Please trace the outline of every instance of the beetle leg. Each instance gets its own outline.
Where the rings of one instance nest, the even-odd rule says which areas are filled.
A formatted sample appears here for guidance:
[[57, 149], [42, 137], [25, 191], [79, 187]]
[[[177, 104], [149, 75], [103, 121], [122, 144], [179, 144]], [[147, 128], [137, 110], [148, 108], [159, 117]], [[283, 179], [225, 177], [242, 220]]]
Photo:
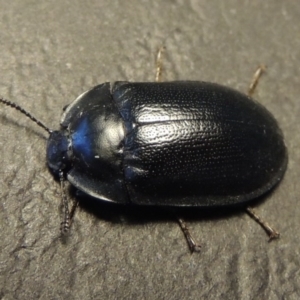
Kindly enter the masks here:
[[269, 241], [274, 240], [272, 239], [277, 239], [280, 237], [280, 233], [271, 227], [268, 223], [261, 219], [251, 207], [247, 207], [246, 210], [249, 215], [259, 224], [260, 224], [265, 231], [266, 231], [269, 236]]
[[201, 245], [197, 244], [191, 234], [186, 224], [183, 219], [179, 218], [177, 218], [179, 224], [182, 231], [183, 232], [189, 247], [191, 253], [196, 252], [200, 252], [201, 248]]
[[166, 49], [165, 46], [161, 46], [158, 50], [156, 58], [156, 72], [155, 81], [157, 82], [161, 82], [162, 66], [162, 57], [165, 50]]
[[253, 94], [260, 78], [264, 71], [265, 73], [266, 69], [266, 66], [264, 65], [259, 65], [254, 74], [248, 90], [248, 96], [252, 97]]

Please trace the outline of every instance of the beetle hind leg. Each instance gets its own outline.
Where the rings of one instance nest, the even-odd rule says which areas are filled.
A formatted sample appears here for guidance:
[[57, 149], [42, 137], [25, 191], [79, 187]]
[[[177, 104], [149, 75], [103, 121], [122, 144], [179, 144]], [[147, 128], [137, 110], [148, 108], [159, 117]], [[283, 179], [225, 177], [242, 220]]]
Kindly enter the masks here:
[[262, 75], [266, 70], [266, 66], [262, 64], [260, 65], [259, 65], [254, 74], [251, 82], [249, 86], [248, 92], [247, 95], [251, 98], [256, 88], [260, 78]]
[[251, 207], [247, 207], [246, 210], [247, 212], [250, 216], [252, 218], [259, 224], [260, 224], [262, 228], [266, 231], [269, 237], [269, 241], [274, 240], [272, 239], [277, 239], [280, 237], [280, 233], [273, 228], [265, 221], [261, 219]]

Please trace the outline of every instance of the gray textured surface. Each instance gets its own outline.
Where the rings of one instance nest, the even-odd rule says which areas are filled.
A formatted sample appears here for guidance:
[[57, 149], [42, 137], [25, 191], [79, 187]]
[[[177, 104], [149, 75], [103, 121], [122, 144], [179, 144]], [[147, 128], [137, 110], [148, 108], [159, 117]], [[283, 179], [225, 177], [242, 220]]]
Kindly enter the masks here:
[[133, 214], [124, 213], [120, 210], [100, 206], [100, 213], [94, 214], [83, 208], [78, 211], [70, 238], [66, 241], [59, 240], [60, 206], [59, 189], [45, 165], [45, 133], [17, 113], [4, 107], [0, 108], [0, 189], [1, 193], [0, 210], [0, 299], [272, 299], [300, 299], [300, 242], [299, 171], [300, 155], [299, 147], [300, 83], [299, 65], [300, 57], [300, 7], [296, 1], [240, 1], [236, 0], [192, 1], [78, 1], [44, 1], [28, 0], [8, 1], [0, 0], [0, 94], [21, 104], [51, 127], [56, 129], [62, 108], [85, 90], [99, 83], [116, 80], [151, 81], [154, 77], [154, 57], [157, 47], [163, 42], [167, 47], [164, 78], [168, 80], [202, 80], [218, 82], [245, 91], [256, 66], [262, 62], [268, 65], [268, 71], [261, 81], [255, 97], [277, 117], [285, 134], [290, 157], [288, 170], [282, 184], [257, 207], [258, 212], [276, 226], [282, 234], [281, 240], [270, 243], [261, 228], [243, 213], [221, 218], [199, 218], [189, 222], [192, 231], [202, 243], [202, 253], [191, 255], [176, 223], [164, 218], [157, 220], [148, 215], [147, 222], [141, 222], [143, 212], [137, 210], [139, 217], [136, 222]]

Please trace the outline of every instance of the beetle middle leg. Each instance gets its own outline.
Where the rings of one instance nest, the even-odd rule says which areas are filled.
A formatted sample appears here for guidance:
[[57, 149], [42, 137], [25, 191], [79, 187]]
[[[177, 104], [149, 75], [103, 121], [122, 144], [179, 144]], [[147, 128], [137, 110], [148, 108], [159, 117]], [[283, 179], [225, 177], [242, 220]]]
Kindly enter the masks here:
[[185, 222], [182, 218], [177, 217], [177, 220], [182, 231], [183, 232], [189, 247], [191, 253], [196, 252], [200, 252], [201, 248], [201, 245], [197, 244], [191, 234]]
[[161, 82], [162, 80], [162, 58], [163, 54], [166, 49], [165, 46], [161, 46], [158, 50], [157, 52], [156, 59], [156, 72], [155, 81], [157, 82]]
[[[246, 207], [246, 211], [257, 223], [261, 225], [264, 230], [266, 231], [269, 236], [269, 241], [279, 238], [280, 236], [279, 232], [277, 231], [273, 228], [265, 221], [259, 217], [255, 211], [250, 207]], [[252, 97], [253, 94], [256, 88], [260, 78], [262, 75], [266, 70], [266, 66], [264, 65], [259, 65], [254, 74], [248, 90], [248, 96]]]
[[[201, 250], [201, 246], [200, 245], [196, 243], [189, 230], [185, 222], [182, 218], [180, 218], [177, 216], [175, 216], [182, 231], [188, 244], [191, 253], [195, 252], [199, 252]], [[155, 81], [157, 82], [161, 82], [162, 80], [162, 61], [163, 53], [165, 52], [166, 48], [165, 46], [160, 46], [160, 47], [157, 52], [156, 59], [156, 72]]]
[[253, 94], [255, 90], [259, 80], [262, 75], [266, 70], [266, 66], [262, 64], [260, 65], [259, 65], [254, 74], [251, 82], [249, 86], [247, 95], [251, 97], [252, 97]]

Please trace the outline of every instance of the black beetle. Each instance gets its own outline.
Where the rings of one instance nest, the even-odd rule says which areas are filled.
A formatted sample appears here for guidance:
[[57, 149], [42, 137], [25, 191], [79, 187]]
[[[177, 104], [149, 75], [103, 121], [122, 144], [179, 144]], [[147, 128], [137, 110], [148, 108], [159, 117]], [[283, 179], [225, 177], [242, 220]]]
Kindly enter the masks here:
[[95, 87], [82, 95], [69, 105], [63, 115], [61, 122], [61, 130], [52, 132], [48, 141], [47, 152], [47, 161], [50, 168], [56, 172], [63, 170], [69, 182], [84, 193], [102, 200], [120, 203], [131, 203], [147, 205], [194, 206], [215, 206], [236, 204], [258, 197], [273, 187], [282, 177], [286, 167], [287, 155], [281, 131], [272, 115], [262, 106], [240, 93], [226, 87], [210, 83], [187, 82], [138, 83], [120, 82], [103, 84]]
[[[172, 206], [192, 206], [203, 207], [226, 206], [245, 203], [267, 192], [281, 180], [287, 165], [287, 150], [285, 146], [282, 133], [275, 119], [264, 107], [247, 96], [232, 89], [212, 83], [188, 81], [172, 82], [133, 83], [127, 82], [104, 83], [93, 88], [80, 96], [65, 109], [61, 121], [61, 129], [53, 132], [14, 103], [1, 99], [3, 103], [12, 106], [21, 111], [50, 133], [47, 148], [47, 162], [53, 172], [59, 174], [63, 188], [64, 176], [76, 188], [88, 195], [101, 200], [119, 203], [131, 203], [139, 205]], [[65, 196], [62, 192], [66, 210], [65, 231], [68, 230], [70, 220]], [[186, 227], [180, 223], [185, 232]]]

